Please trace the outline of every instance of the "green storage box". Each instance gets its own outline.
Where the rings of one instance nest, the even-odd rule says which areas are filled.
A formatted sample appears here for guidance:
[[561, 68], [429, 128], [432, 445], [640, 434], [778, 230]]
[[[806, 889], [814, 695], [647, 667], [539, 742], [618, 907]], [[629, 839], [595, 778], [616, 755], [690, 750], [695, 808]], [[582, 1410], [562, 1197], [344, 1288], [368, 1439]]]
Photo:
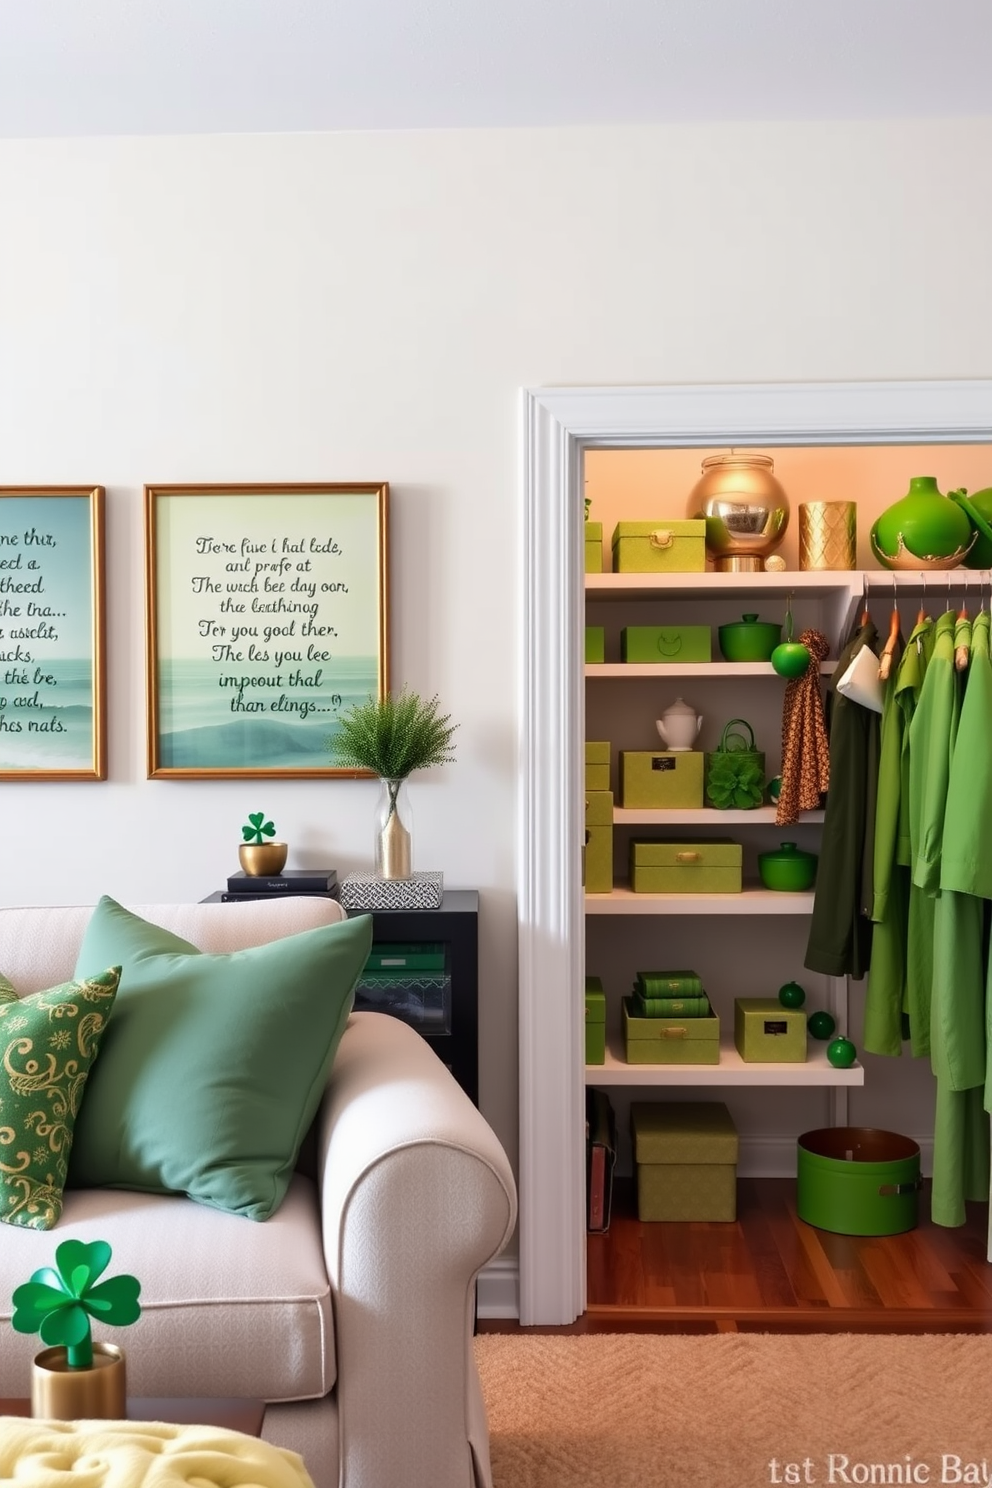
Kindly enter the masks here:
[[744, 1062], [805, 1062], [807, 1057], [807, 1017], [803, 1008], [791, 1009], [783, 1006], [777, 998], [736, 998], [735, 1003], [735, 1046]]
[[709, 663], [712, 658], [712, 642], [711, 627], [703, 625], [673, 625], [669, 626], [628, 626], [621, 629], [621, 661], [632, 663], [675, 664], [680, 663]]
[[605, 1064], [605, 1035], [606, 1005], [605, 994], [600, 977], [587, 976], [585, 984], [585, 1064]]
[[603, 663], [605, 659], [605, 626], [585, 626], [585, 652], [584, 659], [586, 664], [592, 664]]
[[626, 808], [702, 808], [703, 800], [704, 756], [700, 751], [660, 752], [621, 751], [619, 761], [620, 804]]
[[585, 533], [585, 573], [597, 573], [603, 571], [602, 523], [586, 521], [584, 525]]
[[630, 1106], [630, 1121], [637, 1180], [638, 1217], [642, 1221], [704, 1221], [733, 1222], [736, 1217], [736, 1172], [739, 1150], [739, 1138], [727, 1107], [722, 1102], [634, 1102]]
[[604, 791], [610, 789], [610, 762], [611, 746], [609, 741], [585, 741], [585, 791]]
[[585, 797], [585, 826], [613, 826], [613, 791], [605, 791], [587, 791]]
[[711, 1009], [710, 1016], [685, 1018], [669, 1017], [639, 1017], [634, 1010], [633, 998], [625, 997], [622, 1003], [624, 1043], [627, 1062], [634, 1064], [686, 1064], [717, 1065], [720, 1057], [719, 1034], [719, 1018]]
[[613, 889], [613, 825], [592, 825], [585, 828], [584, 871], [584, 885], [586, 893], [611, 893]]
[[704, 519], [671, 520], [663, 519], [647, 522], [619, 522], [612, 537], [613, 572], [704, 572], [706, 564], [705, 538], [706, 524]]
[[635, 838], [631, 840], [629, 866], [631, 888], [635, 892], [666, 893], [734, 893], [742, 890], [742, 846], [726, 838], [714, 838], [704, 841]]
[[919, 1191], [922, 1186], [919, 1145], [909, 1137], [873, 1128], [835, 1127], [806, 1132], [798, 1138], [797, 1211], [800, 1218], [812, 1226], [839, 1234], [877, 1236], [901, 1233], [916, 1227]]

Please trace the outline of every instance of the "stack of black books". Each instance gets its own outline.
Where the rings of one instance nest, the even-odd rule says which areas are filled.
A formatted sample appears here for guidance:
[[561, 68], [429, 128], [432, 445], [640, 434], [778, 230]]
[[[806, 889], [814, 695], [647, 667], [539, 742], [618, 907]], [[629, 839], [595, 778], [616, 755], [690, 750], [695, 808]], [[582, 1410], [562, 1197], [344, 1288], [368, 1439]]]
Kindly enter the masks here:
[[336, 869], [330, 868], [314, 869], [285, 869], [280, 874], [266, 875], [249, 875], [240, 870], [228, 877], [226, 890], [220, 893], [221, 902], [240, 902], [292, 895], [305, 895], [338, 898], [338, 877]]

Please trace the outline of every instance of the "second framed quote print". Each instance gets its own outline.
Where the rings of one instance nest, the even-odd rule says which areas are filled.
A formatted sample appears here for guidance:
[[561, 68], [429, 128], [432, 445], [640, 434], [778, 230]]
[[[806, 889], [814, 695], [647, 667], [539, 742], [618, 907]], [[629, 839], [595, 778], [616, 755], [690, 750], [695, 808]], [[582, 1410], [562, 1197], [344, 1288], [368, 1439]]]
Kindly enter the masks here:
[[149, 777], [308, 777], [356, 775], [332, 765], [329, 743], [337, 719], [350, 705], [388, 692], [387, 483], [373, 484], [145, 486], [148, 761]]

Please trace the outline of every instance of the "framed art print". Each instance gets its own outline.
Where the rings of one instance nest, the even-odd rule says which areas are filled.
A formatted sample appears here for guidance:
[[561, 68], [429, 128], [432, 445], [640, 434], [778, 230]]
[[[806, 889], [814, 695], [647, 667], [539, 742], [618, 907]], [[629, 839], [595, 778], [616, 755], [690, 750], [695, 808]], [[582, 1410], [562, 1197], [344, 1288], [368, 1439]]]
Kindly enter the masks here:
[[145, 486], [148, 777], [292, 777], [353, 776], [364, 773], [332, 765], [330, 743], [338, 716], [355, 702], [384, 697], [388, 689], [387, 483], [373, 484], [163, 485]]
[[0, 780], [97, 781], [106, 779], [106, 730], [104, 605], [104, 487], [0, 487]]

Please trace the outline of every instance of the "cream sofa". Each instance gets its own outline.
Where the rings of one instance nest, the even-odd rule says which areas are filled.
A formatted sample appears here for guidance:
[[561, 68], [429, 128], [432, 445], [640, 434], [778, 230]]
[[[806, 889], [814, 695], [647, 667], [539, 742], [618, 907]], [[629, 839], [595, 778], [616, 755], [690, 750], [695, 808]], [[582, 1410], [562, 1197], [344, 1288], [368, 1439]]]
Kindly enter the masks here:
[[[383, 1014], [354, 1013], [338, 1049], [309, 1152], [313, 1177], [298, 1169], [282, 1207], [262, 1224], [175, 1196], [67, 1188], [63, 1216], [50, 1232], [0, 1225], [0, 1396], [26, 1395], [38, 1338], [10, 1328], [12, 1289], [52, 1259], [63, 1238], [108, 1239], [114, 1250], [111, 1271], [131, 1272], [142, 1281], [142, 1317], [126, 1330], [94, 1328], [94, 1336], [125, 1346], [130, 1394], [146, 1396], [250, 1396], [267, 1401], [263, 1437], [300, 1452], [318, 1488], [475, 1488], [491, 1482], [487, 1426], [472, 1344], [476, 1275], [506, 1244], [515, 1223], [516, 1195], [509, 1163], [494, 1133], [430, 1048], [411, 1028]], [[272, 903], [129, 906], [206, 951], [221, 952], [257, 945], [342, 917], [333, 901], [299, 897]], [[70, 979], [91, 907], [0, 909], [0, 968], [22, 996]]]

